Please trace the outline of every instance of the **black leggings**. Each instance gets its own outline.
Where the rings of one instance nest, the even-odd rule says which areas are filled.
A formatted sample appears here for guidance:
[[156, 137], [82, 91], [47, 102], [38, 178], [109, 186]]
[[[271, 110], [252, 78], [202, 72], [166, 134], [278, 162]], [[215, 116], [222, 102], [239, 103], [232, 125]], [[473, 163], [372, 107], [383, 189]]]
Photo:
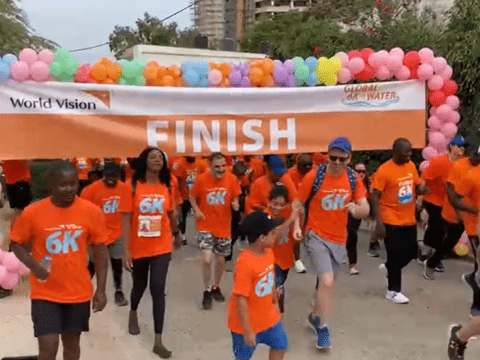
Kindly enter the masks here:
[[232, 208], [231, 232], [231, 236], [232, 240], [231, 245], [231, 250], [230, 255], [226, 256], [225, 259], [227, 261], [231, 261], [233, 256], [233, 248], [239, 236], [240, 228], [241, 216], [241, 212], [239, 211], [234, 211]]
[[428, 246], [436, 250], [438, 250], [445, 236], [445, 223], [441, 215], [442, 211], [441, 207], [428, 202], [424, 201], [423, 206], [428, 214], [428, 224], [427, 228], [425, 232], [423, 243]]
[[154, 329], [156, 334], [162, 334], [163, 330], [165, 313], [165, 291], [166, 281], [170, 259], [171, 259], [171, 253], [159, 255], [152, 257], [133, 259], [133, 269], [132, 273], [133, 281], [133, 286], [131, 294], [131, 310], [136, 311], [148, 283], [148, 274], [150, 269], [150, 289], [153, 305]]
[[429, 258], [427, 262], [427, 266], [432, 269], [435, 268], [444, 257], [444, 256], [449, 254], [456, 245], [460, 239], [464, 231], [463, 223], [454, 224], [447, 222], [446, 223], [447, 232], [440, 246], [434, 253], [431, 258]]
[[190, 210], [191, 210], [192, 207], [190, 201], [186, 200], [184, 200], [182, 204], [181, 213], [181, 217], [179, 220], [179, 229], [182, 235], [186, 233], [186, 220]]
[[358, 233], [361, 223], [361, 219], [356, 219], [349, 213], [348, 219], [348, 223], [347, 227], [348, 233], [346, 243], [346, 248], [348, 256], [349, 264], [353, 265], [357, 263], [357, 253]]
[[[116, 259], [110, 258], [111, 262], [114, 284], [116, 292], [117, 291], [122, 291], [122, 276], [123, 272], [122, 261], [121, 259]], [[95, 273], [95, 267], [94, 262], [90, 261], [89, 261], [88, 265], [88, 269], [92, 278], [94, 277]]]

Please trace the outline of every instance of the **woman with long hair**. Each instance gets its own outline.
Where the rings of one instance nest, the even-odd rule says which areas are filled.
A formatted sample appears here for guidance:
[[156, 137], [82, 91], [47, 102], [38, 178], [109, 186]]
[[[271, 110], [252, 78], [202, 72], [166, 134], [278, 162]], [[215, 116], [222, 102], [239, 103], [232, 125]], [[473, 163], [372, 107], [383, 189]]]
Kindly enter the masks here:
[[147, 286], [150, 274], [150, 288], [153, 304], [153, 313], [155, 333], [155, 340], [153, 352], [163, 358], [170, 358], [173, 354], [163, 346], [162, 337], [165, 313], [165, 289], [167, 274], [173, 246], [180, 248], [180, 239], [178, 225], [174, 210], [175, 203], [166, 154], [157, 147], [148, 147], [140, 154], [135, 163], [135, 172], [131, 181], [127, 183], [127, 190], [120, 203], [120, 212], [122, 212], [122, 228], [125, 245], [125, 253], [123, 259], [124, 268], [132, 272], [133, 280], [133, 286], [131, 294], [131, 308], [129, 319], [128, 330], [131, 335], [137, 335], [141, 332], [138, 322], [137, 309], [142, 296]]
[[[348, 233], [347, 237], [346, 246], [349, 264], [349, 273], [352, 275], [358, 275], [359, 272], [356, 266], [357, 262], [357, 253], [358, 233], [361, 223], [361, 219], [356, 219], [349, 213], [348, 223], [347, 227]], [[354, 169], [359, 175], [364, 184], [365, 189], [367, 193], [367, 198], [369, 198], [370, 181], [366, 166], [362, 163], [359, 163], [354, 166]]]

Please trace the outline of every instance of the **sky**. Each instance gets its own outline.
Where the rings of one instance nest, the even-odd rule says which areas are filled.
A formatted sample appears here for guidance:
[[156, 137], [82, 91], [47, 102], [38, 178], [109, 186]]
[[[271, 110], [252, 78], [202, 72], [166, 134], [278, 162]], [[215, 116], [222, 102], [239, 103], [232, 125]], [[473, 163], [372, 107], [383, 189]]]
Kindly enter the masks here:
[[[92, 46], [106, 42], [115, 25], [126, 26], [135, 26], [135, 22], [138, 18], [142, 18], [145, 12], [162, 19], [189, 5], [192, 0], [135, 0], [131, 1], [107, 0], [83, 0], [79, 1], [65, 0], [23, 0], [17, 3], [27, 14], [30, 22], [38, 35], [49, 39], [70, 50]], [[99, 48], [74, 53], [74, 58], [81, 62], [94, 63], [101, 58], [110, 54], [109, 47], [106, 45]], [[177, 22], [180, 29], [191, 26], [191, 8], [182, 12], [165, 22]]]

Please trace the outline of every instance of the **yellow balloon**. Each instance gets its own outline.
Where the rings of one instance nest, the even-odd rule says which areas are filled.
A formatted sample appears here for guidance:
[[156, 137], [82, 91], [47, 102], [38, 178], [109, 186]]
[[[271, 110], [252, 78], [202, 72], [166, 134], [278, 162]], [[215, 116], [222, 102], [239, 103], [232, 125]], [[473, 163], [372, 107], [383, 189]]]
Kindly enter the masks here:
[[341, 59], [337, 57], [334, 57], [330, 58], [330, 63], [333, 65], [335, 73], [336, 73], [341, 69], [342, 65]]
[[333, 74], [329, 76], [324, 79], [325, 81], [323, 82], [327, 85], [336, 85], [337, 83], [337, 78], [335, 74]]
[[329, 73], [329, 67], [330, 63], [328, 59], [325, 57], [320, 57], [322, 58], [318, 59], [317, 73], [320, 77], [322, 75], [320, 74], [325, 74]]

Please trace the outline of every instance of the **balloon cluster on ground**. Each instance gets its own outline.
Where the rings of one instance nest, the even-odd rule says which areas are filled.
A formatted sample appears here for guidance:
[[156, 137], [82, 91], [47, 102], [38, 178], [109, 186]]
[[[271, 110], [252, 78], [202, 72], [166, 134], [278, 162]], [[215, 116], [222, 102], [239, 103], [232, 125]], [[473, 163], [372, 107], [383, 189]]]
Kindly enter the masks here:
[[[16, 257], [13, 252], [5, 252], [0, 249], [0, 287], [9, 290], [15, 288], [18, 284], [21, 276], [25, 275], [29, 273], [29, 269], [22, 263]], [[0, 234], [0, 247], [3, 241], [3, 235]]]
[[68, 50], [59, 47], [54, 54], [51, 50], [43, 50], [39, 53], [32, 49], [25, 49], [21, 51], [18, 58], [12, 54], [7, 54], [0, 59], [0, 81], [11, 79], [18, 81], [53, 81], [144, 86], [189, 87], [293, 87], [344, 84], [356, 81], [366, 82], [396, 80], [420, 80], [428, 82], [428, 100], [431, 106], [428, 122], [429, 129], [428, 136], [429, 144], [422, 153], [426, 160], [421, 167], [426, 168], [430, 158], [446, 153], [447, 144], [456, 134], [460, 115], [457, 110], [460, 104], [457, 96], [458, 86], [451, 78], [453, 71], [444, 58], [435, 56], [434, 52], [428, 48], [405, 53], [401, 48], [394, 48], [389, 51], [383, 50], [377, 52], [369, 48], [338, 53], [332, 58], [322, 57], [318, 59], [312, 56], [305, 59], [298, 57], [284, 61], [274, 60], [268, 58], [249, 61], [242, 64], [215, 63], [197, 60], [184, 61], [180, 66], [163, 66], [154, 61], [148, 62], [141, 59], [114, 61], [104, 58], [93, 64], [79, 64]]

